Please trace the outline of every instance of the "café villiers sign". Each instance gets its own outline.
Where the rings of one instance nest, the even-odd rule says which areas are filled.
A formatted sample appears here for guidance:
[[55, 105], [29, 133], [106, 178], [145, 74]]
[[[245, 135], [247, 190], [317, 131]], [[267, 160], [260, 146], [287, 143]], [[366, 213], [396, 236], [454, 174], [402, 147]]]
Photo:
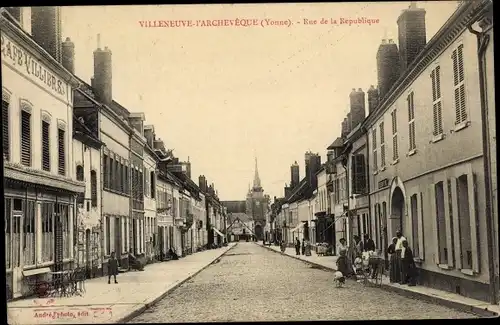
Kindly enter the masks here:
[[67, 101], [66, 93], [67, 91], [67, 83], [47, 68], [36, 58], [31, 55], [28, 51], [17, 44], [9, 38], [3, 33], [1, 35], [1, 52], [2, 62], [10, 66], [22, 74], [60, 98]]

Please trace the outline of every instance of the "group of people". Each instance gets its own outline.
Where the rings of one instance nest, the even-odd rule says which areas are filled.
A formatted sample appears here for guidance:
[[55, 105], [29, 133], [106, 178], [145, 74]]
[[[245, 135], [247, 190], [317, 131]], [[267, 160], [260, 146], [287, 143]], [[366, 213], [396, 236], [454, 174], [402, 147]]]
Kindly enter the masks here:
[[392, 238], [392, 242], [387, 249], [388, 254], [390, 254], [389, 265], [389, 272], [390, 282], [393, 283], [407, 284], [411, 286], [416, 286], [416, 267], [412, 250], [409, 246], [407, 241], [400, 231], [397, 231], [396, 237]]
[[[416, 268], [413, 253], [401, 231], [398, 231], [392, 242], [387, 249], [388, 254], [390, 254], [389, 265], [389, 277], [391, 283], [407, 284], [411, 286], [416, 285]], [[339, 256], [337, 260], [337, 270], [341, 272], [345, 277], [355, 277], [358, 263], [361, 259], [362, 255], [376, 255], [375, 250], [376, 249], [374, 241], [366, 234], [364, 234], [364, 241], [358, 236], [353, 236], [354, 244], [352, 252], [352, 256], [348, 256], [348, 247], [345, 238], [341, 238], [337, 246], [337, 253]], [[374, 279], [377, 275], [378, 267], [373, 266], [371, 276]], [[353, 263], [355, 267], [352, 267]]]
[[[354, 243], [350, 260], [347, 255], [349, 249], [345, 238], [340, 239], [336, 249], [339, 257], [337, 259], [337, 270], [341, 272], [345, 277], [356, 277], [357, 272], [361, 266], [356, 262], [360, 261], [363, 253], [371, 252], [375, 252], [375, 245], [374, 241], [370, 238], [368, 234], [364, 234], [363, 239], [365, 240], [361, 240], [360, 236], [353, 235]], [[372, 272], [372, 277], [376, 277], [376, 268]], [[355, 267], [349, 266], [354, 264]]]
[[310, 244], [308, 240], [304, 239], [302, 241], [302, 245], [298, 237], [296, 239], [295, 245], [296, 255], [306, 255], [310, 256]]

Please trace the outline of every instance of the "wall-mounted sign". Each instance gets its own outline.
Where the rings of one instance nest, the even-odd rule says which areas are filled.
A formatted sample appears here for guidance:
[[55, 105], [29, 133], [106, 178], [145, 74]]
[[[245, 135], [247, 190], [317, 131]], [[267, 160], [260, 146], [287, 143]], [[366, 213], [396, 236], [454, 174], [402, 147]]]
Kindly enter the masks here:
[[388, 186], [388, 179], [386, 178], [387, 179], [380, 180], [378, 183], [378, 188], [380, 189]]
[[17, 44], [5, 35], [2, 33], [1, 38], [1, 42], [2, 64], [4, 61], [24, 75], [35, 82], [42, 85], [46, 89], [65, 99], [68, 84], [54, 73], [42, 64], [41, 61], [32, 56], [29, 52]]

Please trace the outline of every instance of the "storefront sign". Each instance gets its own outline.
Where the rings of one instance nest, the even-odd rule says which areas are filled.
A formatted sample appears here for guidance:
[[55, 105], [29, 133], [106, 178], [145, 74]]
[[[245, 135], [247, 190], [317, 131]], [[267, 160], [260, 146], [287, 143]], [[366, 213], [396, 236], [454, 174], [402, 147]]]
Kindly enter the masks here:
[[386, 179], [388, 178], [384, 179], [378, 182], [378, 188], [380, 189], [388, 186], [388, 179]]
[[3, 34], [1, 36], [1, 46], [2, 60], [13, 66], [15, 69], [35, 82], [42, 85], [44, 88], [48, 89], [59, 96], [66, 96], [66, 91], [67, 83], [61, 79], [55, 74], [43, 65], [39, 60], [35, 58], [24, 49]]

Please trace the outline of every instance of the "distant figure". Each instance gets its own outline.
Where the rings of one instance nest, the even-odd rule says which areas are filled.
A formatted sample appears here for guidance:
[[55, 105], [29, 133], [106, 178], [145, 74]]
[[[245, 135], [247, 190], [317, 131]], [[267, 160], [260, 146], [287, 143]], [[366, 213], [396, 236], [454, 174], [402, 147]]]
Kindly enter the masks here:
[[371, 238], [370, 239], [368, 234], [364, 234], [364, 239], [363, 248], [365, 252], [374, 251], [375, 251], [375, 245], [374, 241]]
[[363, 250], [363, 242], [360, 238], [359, 236], [355, 235], [353, 236], [354, 242], [354, 254], [353, 258], [356, 259], [357, 257], [361, 257]]
[[301, 244], [299, 239], [297, 237], [296, 240], [295, 247], [296, 251], [296, 255], [300, 255], [300, 250]]
[[118, 283], [116, 277], [118, 273], [118, 270], [119, 266], [118, 261], [115, 256], [115, 254], [116, 253], [112, 252], [108, 261], [108, 284], [110, 284], [110, 280], [112, 275], [114, 278], [114, 283], [116, 284]]
[[336, 262], [337, 267], [337, 271], [341, 272], [345, 277], [349, 277], [352, 273], [349, 269], [348, 267], [346, 254], [347, 252], [348, 251], [344, 249], [339, 251], [339, 256]]
[[168, 252], [168, 255], [170, 259], [174, 260], [178, 260], [178, 256], [172, 249], [171, 247]]
[[341, 238], [340, 240], [339, 238], [339, 243], [337, 245], [336, 251], [337, 255], [340, 255], [340, 252], [343, 250], [347, 251], [346, 239], [345, 238]]
[[387, 252], [390, 256], [389, 261], [389, 274], [390, 282], [392, 283], [399, 282], [400, 274], [398, 266], [398, 263], [395, 249], [398, 238], [393, 236], [392, 240], [392, 244], [388, 245]]
[[396, 236], [398, 239], [395, 248], [397, 263], [398, 270], [399, 276], [398, 274], [399, 279], [398, 283], [402, 283], [403, 279], [402, 270], [403, 247], [403, 242], [407, 239], [403, 236], [401, 231], [397, 231]]
[[402, 250], [402, 273], [401, 271], [402, 276], [401, 283], [403, 284], [407, 284], [411, 286], [416, 286], [416, 268], [413, 253], [406, 240], [402, 242], [403, 249]]
[[305, 255], [305, 251], [306, 247], [305, 239], [303, 237], [301, 251], [302, 255]]
[[141, 262], [133, 253], [133, 252], [132, 248], [131, 248], [128, 255], [129, 263], [129, 271], [130, 269], [142, 271], [144, 270], [144, 268]]

